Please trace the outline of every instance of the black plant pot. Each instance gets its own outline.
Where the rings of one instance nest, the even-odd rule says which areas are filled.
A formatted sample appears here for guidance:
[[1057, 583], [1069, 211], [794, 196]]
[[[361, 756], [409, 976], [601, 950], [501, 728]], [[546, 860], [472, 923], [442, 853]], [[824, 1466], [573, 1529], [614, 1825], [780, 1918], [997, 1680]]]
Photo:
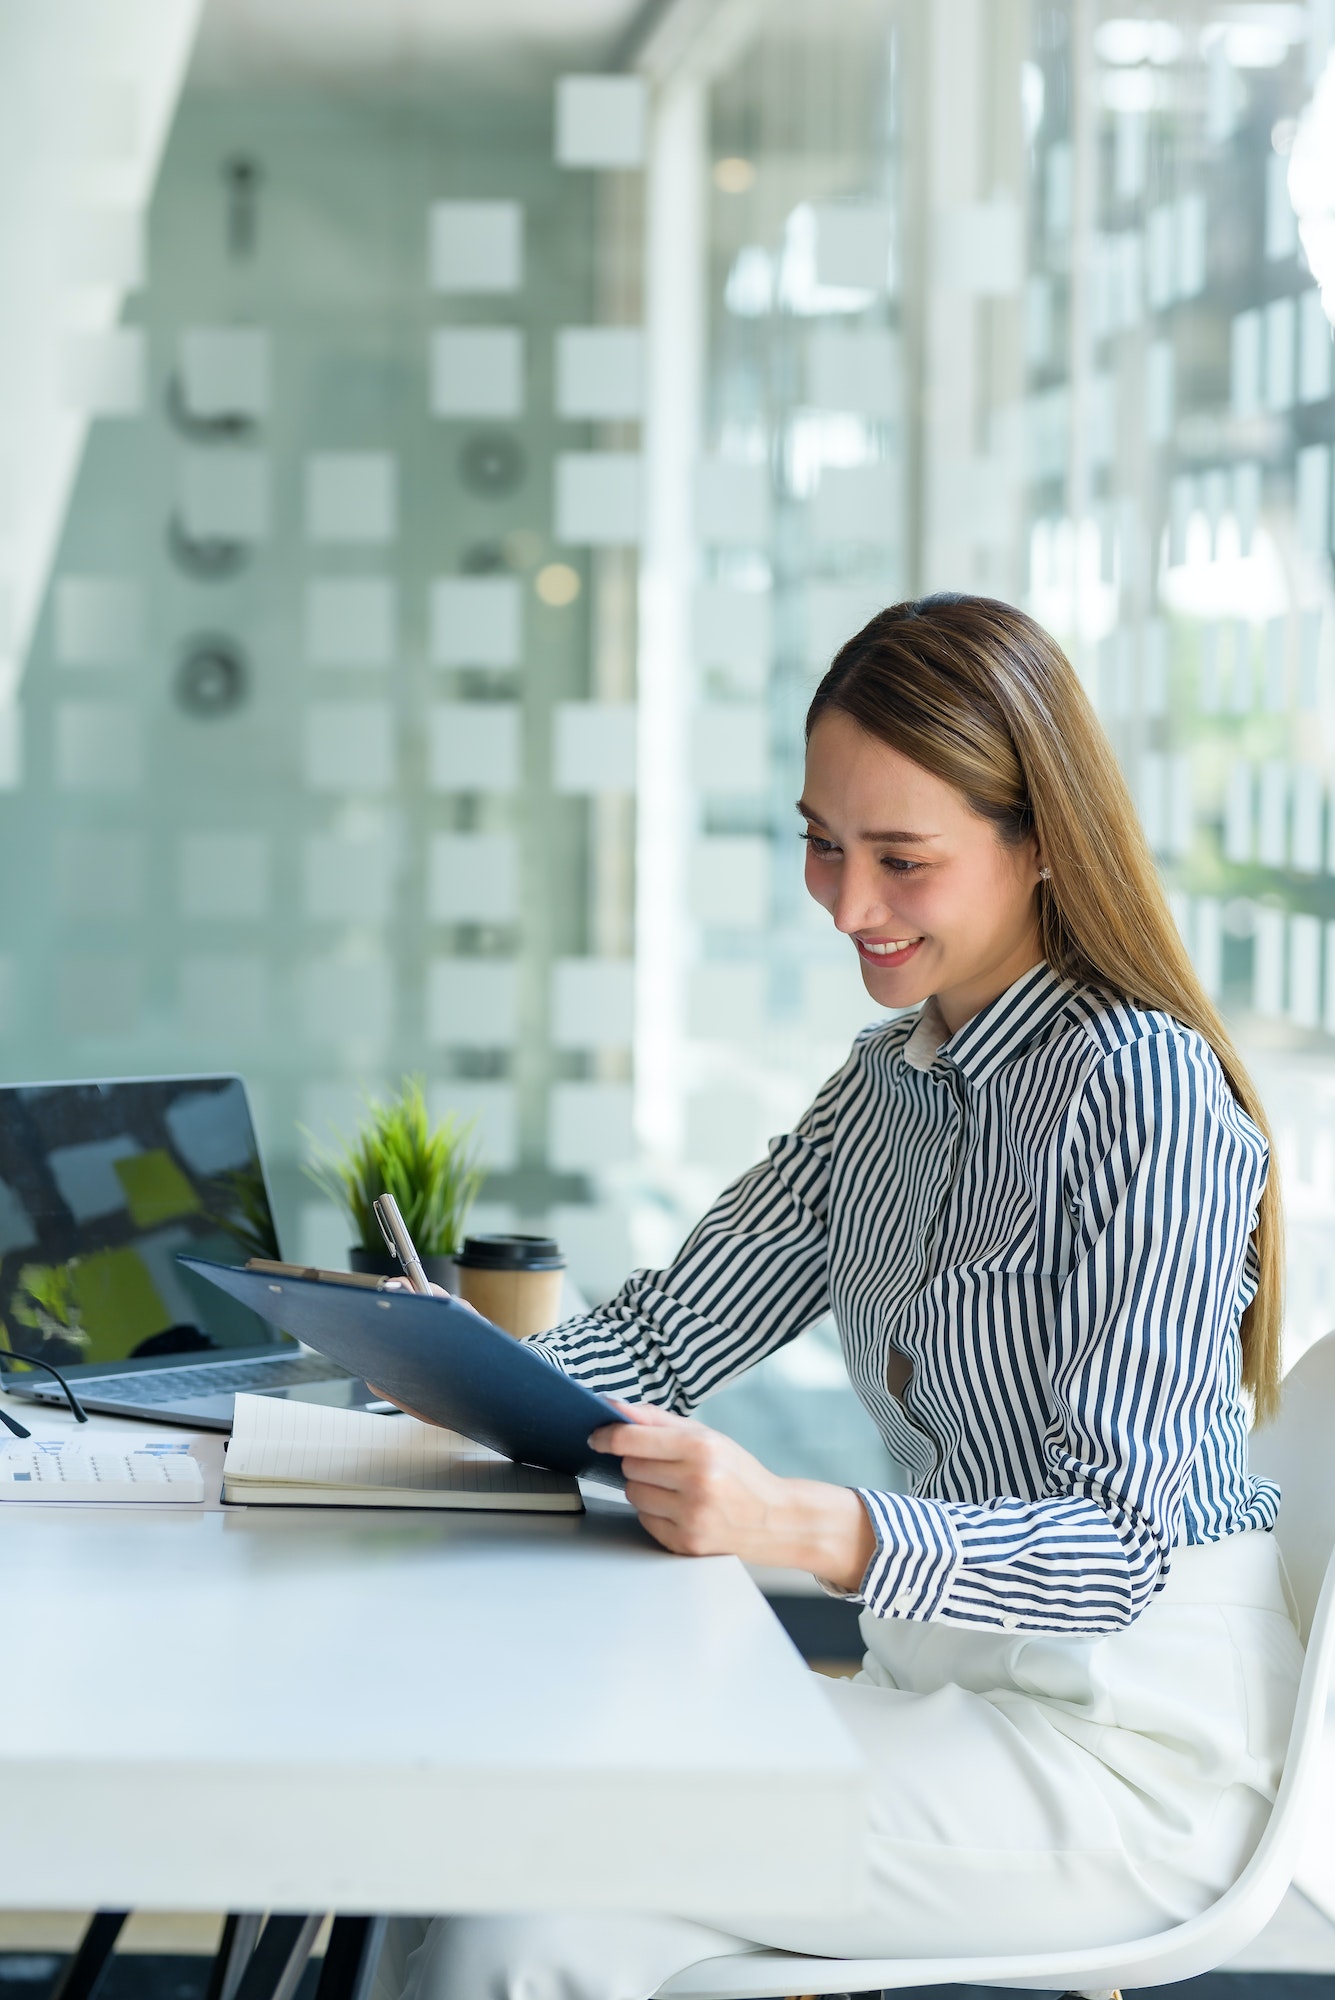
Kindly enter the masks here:
[[[377, 1276], [400, 1277], [404, 1275], [398, 1260], [385, 1251], [369, 1251], [356, 1246], [348, 1251], [351, 1271]], [[444, 1255], [422, 1255], [420, 1260], [428, 1281], [452, 1293], [458, 1291], [454, 1258]]]

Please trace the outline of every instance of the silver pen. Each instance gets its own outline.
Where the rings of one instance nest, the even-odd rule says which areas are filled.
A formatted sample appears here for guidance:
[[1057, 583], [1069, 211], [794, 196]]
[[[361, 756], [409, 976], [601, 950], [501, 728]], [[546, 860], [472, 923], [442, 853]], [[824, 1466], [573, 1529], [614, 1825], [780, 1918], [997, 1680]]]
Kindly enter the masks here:
[[431, 1295], [431, 1288], [414, 1245], [405, 1225], [394, 1197], [387, 1192], [374, 1200], [373, 1209], [388, 1249], [397, 1259], [414, 1291], [420, 1294]]

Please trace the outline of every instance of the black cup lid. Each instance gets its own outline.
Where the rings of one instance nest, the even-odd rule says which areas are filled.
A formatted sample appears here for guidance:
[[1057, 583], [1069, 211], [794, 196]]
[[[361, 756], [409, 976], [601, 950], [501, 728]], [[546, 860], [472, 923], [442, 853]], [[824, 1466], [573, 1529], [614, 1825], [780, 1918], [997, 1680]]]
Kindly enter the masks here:
[[537, 1271], [563, 1269], [566, 1261], [554, 1239], [533, 1235], [488, 1234], [467, 1237], [455, 1260], [457, 1266], [504, 1271]]

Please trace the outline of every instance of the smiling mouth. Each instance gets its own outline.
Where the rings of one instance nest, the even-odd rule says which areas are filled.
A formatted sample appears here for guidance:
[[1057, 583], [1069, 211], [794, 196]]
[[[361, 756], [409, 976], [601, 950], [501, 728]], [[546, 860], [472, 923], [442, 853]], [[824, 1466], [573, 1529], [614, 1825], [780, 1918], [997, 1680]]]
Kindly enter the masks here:
[[897, 940], [870, 940], [855, 936], [854, 941], [859, 952], [868, 962], [881, 967], [903, 963], [925, 940], [920, 936]]

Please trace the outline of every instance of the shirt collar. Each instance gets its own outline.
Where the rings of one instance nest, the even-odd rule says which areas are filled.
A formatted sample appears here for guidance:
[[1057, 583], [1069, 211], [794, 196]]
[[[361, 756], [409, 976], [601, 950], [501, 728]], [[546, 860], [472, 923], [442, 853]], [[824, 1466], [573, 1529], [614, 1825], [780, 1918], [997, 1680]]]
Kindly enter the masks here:
[[947, 1058], [974, 1086], [982, 1083], [1037, 1035], [1061, 1011], [1074, 987], [1044, 962], [1039, 963], [951, 1035], [934, 995], [923, 1004], [916, 1024], [902, 1050], [904, 1061], [916, 1070], [929, 1071], [939, 1056]]
[[936, 998], [933, 994], [923, 1003], [916, 1023], [903, 1048], [903, 1059], [910, 1067], [924, 1072], [930, 1069], [951, 1033], [943, 1017]]

